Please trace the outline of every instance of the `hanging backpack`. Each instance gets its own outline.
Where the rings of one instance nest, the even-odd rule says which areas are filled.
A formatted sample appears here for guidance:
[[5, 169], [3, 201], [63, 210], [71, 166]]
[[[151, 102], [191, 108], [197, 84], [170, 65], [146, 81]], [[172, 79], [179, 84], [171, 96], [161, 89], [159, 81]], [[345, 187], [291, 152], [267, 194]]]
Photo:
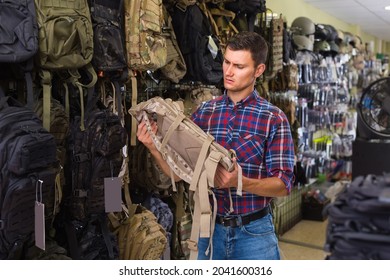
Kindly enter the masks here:
[[[68, 91], [68, 86], [70, 85], [76, 88], [80, 96], [80, 112], [81, 118], [80, 129], [84, 130], [84, 94], [85, 88], [91, 88], [96, 83], [97, 77], [91, 63], [93, 55], [93, 30], [90, 12], [87, 0], [72, 1], [70, 0], [59, 1], [43, 0], [35, 0], [37, 19], [39, 30], [39, 50], [37, 59], [37, 63], [40, 69], [41, 83], [43, 90], [43, 125], [48, 131], [50, 128], [50, 104], [51, 90], [53, 75], [55, 73], [64, 80], [64, 86]], [[86, 73], [87, 78], [82, 79], [82, 74], [79, 70], [84, 68]]]
[[[116, 111], [120, 118], [122, 118], [122, 100], [121, 87], [128, 78], [127, 64], [124, 35], [124, 4], [123, 0], [88, 0], [91, 13], [91, 17], [93, 25], [94, 51], [92, 60], [92, 64], [97, 73], [100, 80], [110, 81], [113, 87], [112, 97], [116, 98]], [[105, 91], [104, 87], [107, 83], [101, 82], [96, 90], [101, 90]]]
[[[5, 0], [0, 2], [0, 23], [1, 29], [0, 52], [0, 75], [1, 79], [7, 78], [13, 80], [17, 80], [26, 82], [27, 102], [31, 109], [33, 105], [33, 86], [32, 81], [33, 57], [38, 50], [38, 26], [36, 20], [35, 6], [33, 0]], [[20, 92], [24, 94], [24, 89]]]
[[182, 54], [179, 46], [177, 40], [172, 24], [172, 19], [167, 9], [163, 5], [163, 11], [166, 34], [167, 56], [167, 62], [160, 70], [163, 75], [169, 80], [175, 83], [179, 83], [180, 80], [185, 76], [187, 69], [184, 58]]
[[164, 19], [162, 7], [162, 0], [140, 0], [136, 1], [125, 1], [125, 10], [126, 46], [128, 61], [128, 65], [130, 69], [141, 71], [153, 71], [159, 69], [167, 63], [167, 52], [165, 35], [163, 37], [163, 27]]
[[121, 150], [126, 143], [127, 134], [118, 117], [107, 108], [95, 108], [86, 110], [85, 120], [86, 128], [83, 132], [79, 128], [81, 117], [75, 117], [71, 124], [71, 135], [68, 146], [68, 164], [65, 166], [71, 179], [67, 183], [67, 188], [64, 192], [65, 208], [69, 215], [69, 218], [82, 221], [89, 219], [90, 215], [105, 213], [104, 186], [104, 178], [117, 177], [121, 168], [123, 159]]
[[[268, 54], [268, 58], [266, 64], [266, 69], [263, 75], [263, 78], [268, 81], [276, 76], [278, 72], [282, 71], [283, 67], [283, 36], [284, 24], [283, 19], [281, 16], [278, 18], [274, 18], [273, 16], [269, 19], [267, 17], [267, 13], [262, 13], [259, 20], [263, 23], [262, 28], [258, 32], [267, 40], [269, 48]], [[269, 22], [269, 27], [267, 24], [268, 20]]]
[[[23, 252], [24, 246], [40, 239], [40, 246], [44, 246], [45, 232], [48, 233], [59, 208], [59, 193], [58, 182], [59, 166], [56, 156], [56, 144], [53, 135], [43, 128], [41, 120], [30, 110], [14, 99], [9, 97], [2, 97], [0, 101], [0, 189], [0, 259], [21, 259], [25, 257]], [[39, 208], [41, 216], [33, 212]], [[35, 227], [41, 225], [37, 232]]]
[[140, 205], [139, 205], [133, 214], [128, 217], [115, 229], [115, 233], [117, 234], [119, 243], [119, 259], [124, 260], [159, 260], [162, 256], [168, 245], [168, 241], [166, 236], [166, 232], [162, 225], [158, 224], [156, 216], [151, 211]]
[[185, 61], [187, 68], [187, 72], [183, 79], [185, 81], [191, 81], [200, 82], [204, 84], [210, 84], [214, 85], [219, 83], [222, 79], [222, 67], [223, 57], [218, 38], [216, 36], [212, 31], [211, 25], [209, 20], [205, 14], [196, 3], [195, 5], [190, 5], [183, 9], [177, 5], [175, 5], [171, 13], [172, 23], [180, 49]]
[[123, 26], [123, 0], [89, 0], [89, 6], [93, 25], [94, 45], [94, 51], [92, 60], [92, 64], [97, 72], [102, 76], [108, 75], [111, 76], [121, 75], [127, 68]]
[[118, 116], [98, 102], [94, 102], [97, 97], [93, 95], [89, 99], [85, 111], [85, 130], [80, 130], [81, 117], [76, 115], [71, 122], [67, 148], [68, 153], [65, 168], [66, 183], [64, 189], [60, 215], [56, 221], [57, 239], [62, 240], [61, 245], [68, 249], [73, 259], [100, 259], [103, 251], [108, 259], [116, 259], [115, 247], [118, 242], [109, 231], [106, 209], [106, 194], [108, 186], [105, 179], [118, 177], [123, 162], [122, 149], [126, 143], [127, 134], [120, 121]]
[[[56, 150], [57, 159], [58, 159], [61, 166], [60, 175], [60, 193], [61, 195], [59, 199], [61, 202], [62, 198], [62, 191], [64, 187], [65, 181], [64, 167], [66, 163], [66, 152], [67, 147], [66, 146], [70, 131], [70, 125], [69, 114], [67, 114], [63, 105], [57, 99], [51, 98], [50, 111], [50, 132], [54, 137], [56, 144], [57, 149]], [[38, 117], [43, 121], [43, 99], [39, 99], [36, 103], [34, 110]]]

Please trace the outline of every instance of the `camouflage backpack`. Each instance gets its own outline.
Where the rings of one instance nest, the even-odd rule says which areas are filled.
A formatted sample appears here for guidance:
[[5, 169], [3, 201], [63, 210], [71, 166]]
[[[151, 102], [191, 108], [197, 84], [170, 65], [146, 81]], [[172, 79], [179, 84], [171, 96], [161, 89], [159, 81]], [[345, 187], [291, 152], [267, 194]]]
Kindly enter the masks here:
[[[197, 259], [197, 243], [199, 237], [209, 237], [212, 235], [215, 223], [216, 205], [212, 209], [209, 199], [210, 188], [214, 188], [214, 177], [218, 163], [228, 170], [232, 170], [233, 166], [232, 158], [234, 157], [234, 151], [229, 151], [216, 142], [213, 137], [205, 132], [183, 113], [183, 104], [159, 97], [155, 97], [130, 108], [129, 113], [139, 122], [144, 121], [148, 130], [157, 149], [161, 152], [163, 157], [174, 173], [190, 185], [189, 190], [194, 198], [194, 216], [191, 233], [191, 237], [188, 241], [188, 245], [191, 252], [191, 259]], [[242, 171], [238, 164], [239, 176], [239, 184], [237, 190], [239, 196], [242, 192]], [[151, 128], [151, 118], [155, 119], [159, 128], [156, 136]]]
[[164, 19], [162, 5], [162, 0], [139, 0], [137, 1], [125, 1], [125, 39], [128, 63], [128, 67], [135, 70], [144, 71], [148, 70], [153, 71], [159, 69], [167, 63], [167, 45], [165, 37], [163, 35]]
[[266, 64], [266, 69], [262, 77], [267, 81], [275, 77], [278, 72], [282, 71], [283, 67], [283, 36], [284, 24], [283, 19], [281, 16], [277, 18], [275, 17], [267, 18], [268, 12], [257, 14], [257, 23], [260, 24], [256, 26], [255, 31], [262, 35], [268, 43], [269, 50], [268, 53], [268, 58]]
[[175, 83], [179, 83], [180, 80], [185, 76], [187, 69], [184, 58], [179, 47], [175, 33], [172, 24], [172, 19], [164, 5], [163, 10], [164, 20], [166, 32], [167, 56], [167, 63], [160, 70], [163, 75], [169, 80]]
[[119, 259], [124, 260], [159, 260], [162, 256], [165, 250], [168, 245], [168, 241], [166, 236], [166, 232], [162, 226], [157, 222], [157, 218], [151, 211], [140, 205], [136, 206], [134, 205], [129, 209], [133, 209], [133, 213], [129, 213], [128, 216], [119, 223], [114, 230], [117, 235], [119, 246]]

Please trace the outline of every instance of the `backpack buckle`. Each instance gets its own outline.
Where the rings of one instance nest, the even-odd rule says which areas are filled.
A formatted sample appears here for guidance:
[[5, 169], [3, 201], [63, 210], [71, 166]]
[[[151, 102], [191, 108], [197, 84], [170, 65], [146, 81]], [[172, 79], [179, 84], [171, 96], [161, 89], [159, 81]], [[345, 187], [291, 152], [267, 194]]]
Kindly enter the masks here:
[[185, 11], [186, 13], [187, 5], [181, 2], [177, 2], [176, 5], [176, 7], [184, 13]]
[[73, 157], [74, 161], [79, 163], [82, 162], [86, 161], [91, 159], [91, 154], [89, 153], [78, 153], [80, 154], [75, 154]]
[[87, 197], [87, 191], [83, 190], [79, 190], [81, 189], [77, 190], [74, 190], [73, 192], [73, 196], [76, 197], [82, 198], [83, 197]]

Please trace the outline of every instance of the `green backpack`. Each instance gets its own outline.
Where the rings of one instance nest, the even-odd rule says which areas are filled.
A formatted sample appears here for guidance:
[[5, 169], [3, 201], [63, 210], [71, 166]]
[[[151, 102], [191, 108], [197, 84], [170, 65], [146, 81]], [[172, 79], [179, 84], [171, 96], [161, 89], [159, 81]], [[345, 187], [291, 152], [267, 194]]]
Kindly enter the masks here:
[[[54, 73], [58, 74], [62, 79], [66, 90], [66, 98], [68, 98], [68, 85], [74, 86], [79, 90], [80, 97], [81, 116], [83, 120], [84, 99], [83, 101], [84, 88], [90, 88], [96, 83], [97, 77], [95, 72], [90, 62], [93, 56], [93, 32], [91, 18], [87, 0], [80, 0], [76, 1], [68, 0], [55, 1], [51, 0], [35, 0], [37, 19], [39, 29], [38, 38], [39, 42], [38, 61], [37, 61], [40, 68], [41, 83], [43, 90], [43, 124], [46, 129], [50, 130], [50, 103], [52, 79]], [[87, 73], [91, 80], [87, 85], [83, 84], [79, 70], [84, 67], [87, 69]], [[84, 131], [84, 123], [82, 122], [80, 128]]]

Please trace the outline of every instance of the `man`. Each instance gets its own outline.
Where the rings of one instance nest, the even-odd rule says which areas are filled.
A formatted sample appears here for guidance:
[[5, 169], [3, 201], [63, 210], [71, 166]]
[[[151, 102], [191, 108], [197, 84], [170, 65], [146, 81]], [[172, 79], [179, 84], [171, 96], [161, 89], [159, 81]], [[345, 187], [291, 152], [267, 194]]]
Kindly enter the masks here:
[[[264, 73], [268, 49], [266, 41], [259, 35], [253, 32], [241, 32], [228, 41], [224, 56], [223, 68], [225, 92], [222, 96], [202, 104], [192, 116], [193, 121], [206, 132], [214, 136], [216, 141], [227, 149], [233, 149], [237, 156], [236, 162], [242, 167], [242, 182], [243, 188], [242, 197], [235, 194], [238, 183], [238, 166], [231, 172], [226, 171], [222, 166], [218, 166], [215, 178], [215, 187], [214, 192], [217, 199], [217, 216], [213, 239], [213, 259], [280, 259], [278, 241], [275, 233], [269, 205], [273, 197], [286, 196], [290, 192], [293, 182], [294, 148], [288, 121], [285, 115], [281, 110], [260, 97], [255, 89], [255, 80]], [[169, 167], [153, 144], [147, 132], [144, 124], [140, 123], [137, 133], [138, 139], [146, 145], [163, 169], [166, 174], [170, 174]], [[208, 238], [200, 238], [198, 246], [198, 259], [209, 259], [208, 250], [209, 242]], [[153, 129], [157, 130], [155, 123]]]

